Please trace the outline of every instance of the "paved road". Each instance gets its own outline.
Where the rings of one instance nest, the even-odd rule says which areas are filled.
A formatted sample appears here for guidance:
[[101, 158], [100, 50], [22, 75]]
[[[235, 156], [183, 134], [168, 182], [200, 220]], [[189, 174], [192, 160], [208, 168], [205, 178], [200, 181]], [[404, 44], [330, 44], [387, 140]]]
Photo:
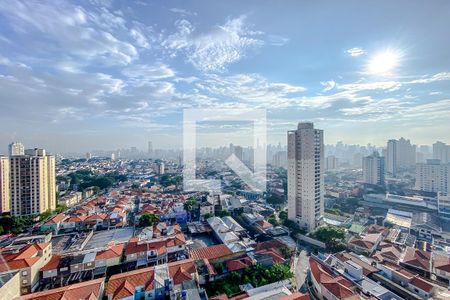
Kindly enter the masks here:
[[309, 267], [309, 258], [308, 253], [305, 249], [299, 248], [300, 253], [296, 259], [295, 263], [296, 263], [295, 271], [295, 275], [298, 289], [299, 288], [301, 288], [305, 281], [307, 275], [307, 271]]

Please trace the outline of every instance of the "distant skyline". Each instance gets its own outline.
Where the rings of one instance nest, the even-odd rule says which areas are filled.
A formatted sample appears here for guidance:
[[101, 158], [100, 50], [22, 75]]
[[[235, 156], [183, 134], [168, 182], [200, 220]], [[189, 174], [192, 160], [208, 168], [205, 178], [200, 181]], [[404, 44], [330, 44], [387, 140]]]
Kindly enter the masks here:
[[[28, 147], [44, 147], [54, 152], [83, 152], [98, 149], [110, 150], [135, 146], [145, 151], [148, 141], [152, 140], [154, 148], [181, 148], [183, 108], [206, 108], [267, 109], [268, 143], [286, 145], [286, 131], [294, 129], [299, 121], [313, 121], [316, 128], [324, 129], [325, 144], [333, 144], [339, 141], [352, 144], [384, 146], [388, 139], [404, 137], [419, 145], [429, 145], [439, 140], [450, 144], [450, 42], [447, 38], [450, 25], [450, 1], [423, 1], [282, 1], [118, 1], [87, 0], [79, 1], [0, 1], [0, 127], [0, 153], [5, 153], [11, 141], [21, 141]], [[216, 146], [234, 141], [243, 145], [248, 141], [248, 131], [223, 123], [220, 131], [212, 126], [202, 131], [203, 146]]]

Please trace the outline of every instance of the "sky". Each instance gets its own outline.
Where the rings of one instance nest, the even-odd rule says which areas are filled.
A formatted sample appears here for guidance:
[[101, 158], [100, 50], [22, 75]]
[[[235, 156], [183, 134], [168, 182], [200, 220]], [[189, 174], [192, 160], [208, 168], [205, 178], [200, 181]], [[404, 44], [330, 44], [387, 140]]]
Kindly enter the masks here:
[[[44, 147], [54, 152], [86, 151], [92, 149], [115, 149], [134, 146], [145, 150], [148, 140], [152, 140], [154, 148], [182, 148], [183, 109], [231, 109], [240, 110], [263, 109], [267, 110], [267, 136], [269, 144], [286, 143], [286, 131], [294, 129], [299, 121], [313, 121], [316, 127], [323, 129], [326, 143], [372, 144], [384, 145], [387, 139], [404, 137], [416, 144], [431, 144], [437, 140], [450, 143], [450, 1], [419, 1], [255, 1], [142, 1], [29, 1], [0, 1], [0, 127], [0, 152], [6, 152], [6, 145], [14, 140], [23, 141], [27, 147]], [[217, 146], [234, 139], [246, 144], [249, 127], [225, 123], [219, 126], [204, 124], [199, 131], [203, 146]]]

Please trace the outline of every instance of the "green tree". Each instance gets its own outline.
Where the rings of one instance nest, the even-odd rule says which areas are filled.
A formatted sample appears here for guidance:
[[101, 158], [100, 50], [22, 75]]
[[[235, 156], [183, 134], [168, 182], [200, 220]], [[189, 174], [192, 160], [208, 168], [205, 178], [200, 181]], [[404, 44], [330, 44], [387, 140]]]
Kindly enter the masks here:
[[229, 211], [225, 210], [220, 210], [222, 211], [216, 212], [216, 216], [220, 217], [229, 216], [230, 216], [230, 215]]
[[159, 216], [158, 216], [154, 214], [143, 214], [139, 219], [139, 225], [142, 227], [146, 227], [153, 226], [157, 221], [158, 223], [160, 219]]

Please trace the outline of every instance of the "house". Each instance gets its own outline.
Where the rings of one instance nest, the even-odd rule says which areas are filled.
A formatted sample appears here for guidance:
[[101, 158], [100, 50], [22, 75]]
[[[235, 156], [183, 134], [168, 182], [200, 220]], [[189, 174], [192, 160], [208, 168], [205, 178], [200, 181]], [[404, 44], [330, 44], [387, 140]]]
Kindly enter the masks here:
[[43, 224], [41, 225], [40, 230], [42, 232], [47, 232], [51, 231], [55, 233], [59, 233], [58, 232], [61, 227], [61, 223], [62, 224], [64, 220], [68, 218], [65, 214], [61, 213], [56, 215]]
[[88, 228], [98, 229], [103, 228], [107, 228], [108, 226], [108, 221], [107, 219], [108, 215], [106, 214], [95, 214], [87, 217], [84, 221], [85, 226]]
[[445, 281], [450, 282], [450, 257], [442, 255], [433, 254], [432, 263], [432, 271], [436, 276]]
[[108, 267], [115, 266], [120, 264], [124, 248], [124, 244], [116, 244], [118, 245], [113, 245], [108, 247], [107, 249], [103, 250], [97, 252], [95, 258], [95, 268], [104, 267]]
[[248, 268], [253, 266], [253, 261], [249, 256], [245, 255], [245, 256], [238, 258], [229, 260], [225, 262], [225, 266], [227, 271], [230, 272], [241, 271]]
[[166, 245], [166, 241], [140, 241], [133, 237], [126, 246], [125, 249], [125, 262], [129, 263], [133, 263], [136, 267], [143, 266], [150, 264], [157, 264], [166, 263], [168, 260], [168, 254]]
[[230, 259], [237, 256], [225, 245], [224, 244], [220, 244], [207, 247], [206, 247], [193, 250], [190, 251], [190, 257], [195, 260], [201, 260], [206, 259], [212, 263], [221, 262], [226, 261], [224, 260]]
[[389, 243], [381, 242], [378, 247], [378, 250], [373, 254], [372, 258], [377, 261], [380, 262], [389, 262], [393, 264], [398, 264], [399, 261], [402, 257], [402, 249], [397, 245]]
[[84, 222], [87, 217], [88, 216], [81, 216], [75, 215], [77, 216], [72, 216], [65, 220], [61, 223], [61, 229], [63, 229], [67, 232], [74, 231], [78, 230], [84, 227], [85, 223]]
[[392, 264], [387, 262], [382, 264], [377, 264], [377, 267], [381, 270], [381, 274], [385, 277], [397, 284], [405, 288], [411, 292], [418, 295], [423, 299], [427, 299], [431, 297], [433, 293], [436, 289], [435, 286], [418, 275], [413, 273], [398, 265]]
[[15, 248], [11, 249], [1, 249], [0, 254], [2, 258], [0, 262], [0, 273], [8, 272], [12, 270], [16, 270], [20, 272], [20, 290], [22, 295], [27, 294], [35, 290], [39, 282], [40, 269], [52, 258], [52, 247], [50, 243], [40, 243], [38, 244], [30, 244], [18, 249]]
[[132, 271], [111, 276], [106, 291], [107, 300], [126, 299], [143, 299], [163, 299], [168, 297], [171, 292], [181, 292], [181, 285], [186, 281], [190, 281], [196, 279], [196, 268], [193, 260], [188, 259], [167, 264], [163, 264]]
[[310, 257], [309, 260], [311, 280], [314, 291], [316, 295], [321, 295], [324, 299], [328, 300], [347, 299], [360, 299], [356, 291], [356, 285], [341, 275], [337, 275], [333, 273], [331, 269], [312, 257]]
[[376, 233], [374, 234], [366, 234], [361, 237], [353, 237], [349, 240], [348, 245], [348, 246], [351, 250], [361, 254], [371, 255], [376, 249], [378, 245], [382, 239], [382, 235], [380, 233]]
[[405, 253], [403, 254], [403, 258], [400, 262], [401, 265], [413, 270], [417, 271], [426, 276], [430, 275], [431, 265], [431, 253], [418, 249], [411, 247], [407, 247]]
[[92, 280], [74, 284], [58, 288], [47, 290], [40, 292], [33, 293], [25, 296], [19, 297], [18, 300], [46, 300], [50, 299], [54, 300], [85, 299], [93, 300], [96, 299], [102, 299], [104, 290], [105, 280], [104, 278], [99, 278], [101, 279]]

